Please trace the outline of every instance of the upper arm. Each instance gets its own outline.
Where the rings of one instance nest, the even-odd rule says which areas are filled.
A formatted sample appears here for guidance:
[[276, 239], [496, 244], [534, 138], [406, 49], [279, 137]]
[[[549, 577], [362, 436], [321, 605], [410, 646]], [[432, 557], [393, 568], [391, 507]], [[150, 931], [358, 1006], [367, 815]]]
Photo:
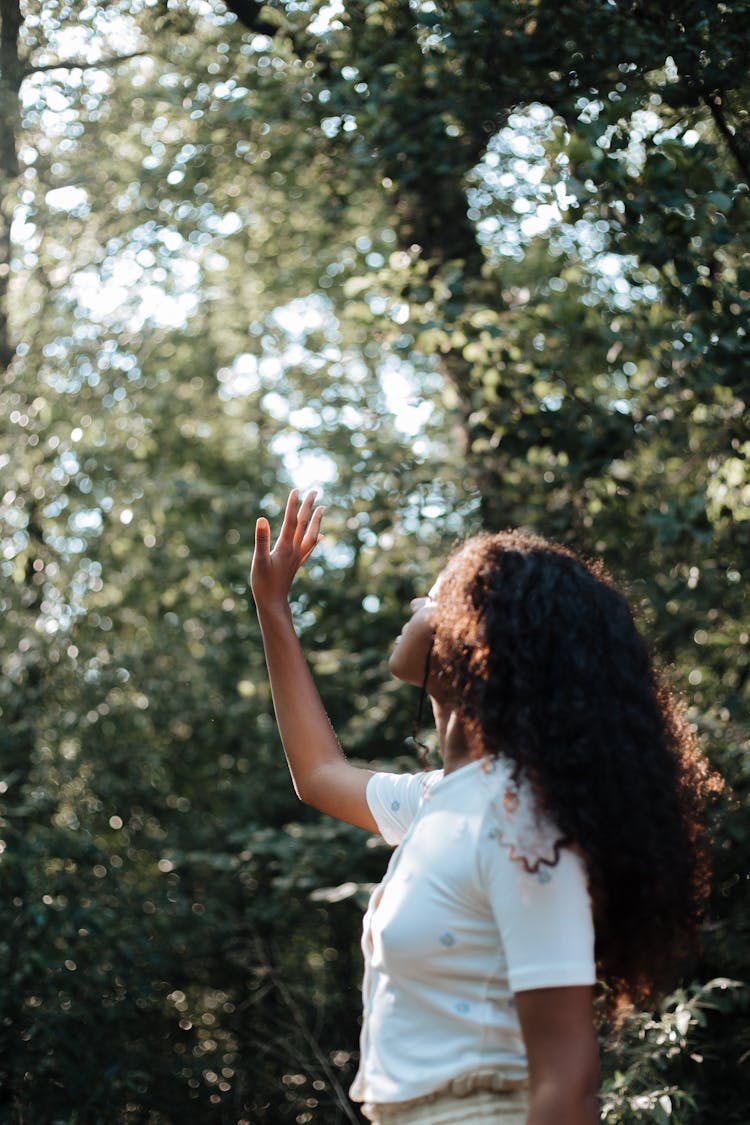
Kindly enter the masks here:
[[306, 777], [304, 790], [297, 790], [300, 799], [324, 813], [373, 833], [378, 833], [378, 828], [367, 801], [366, 790], [373, 771], [353, 766], [343, 758], [321, 764]]
[[418, 811], [425, 793], [442, 771], [397, 774], [358, 768], [351, 765], [342, 756], [306, 772], [303, 786], [296, 789], [300, 798], [321, 811], [371, 832], [380, 834], [391, 845], [399, 845], [405, 837]]
[[531, 1091], [532, 1113], [529, 1121], [554, 1122], [558, 1125], [588, 1125], [598, 1120], [597, 1099], [599, 1080], [599, 1056], [593, 1006], [593, 986], [569, 986], [524, 990], [515, 993], [516, 1005], [528, 1058]]
[[295, 781], [299, 798], [323, 812], [373, 833], [378, 833], [391, 845], [399, 845], [405, 837], [418, 811], [425, 793], [442, 772], [436, 771], [398, 774], [359, 768], [351, 765], [341, 756], [321, 764], [304, 774], [304, 784]]
[[510, 986], [514, 992], [566, 986], [591, 985], [596, 981], [593, 917], [582, 862], [569, 850], [563, 849], [554, 867], [541, 864], [537, 872], [528, 872], [521, 862], [510, 858], [507, 849], [486, 835], [480, 844], [485, 886], [507, 959]]

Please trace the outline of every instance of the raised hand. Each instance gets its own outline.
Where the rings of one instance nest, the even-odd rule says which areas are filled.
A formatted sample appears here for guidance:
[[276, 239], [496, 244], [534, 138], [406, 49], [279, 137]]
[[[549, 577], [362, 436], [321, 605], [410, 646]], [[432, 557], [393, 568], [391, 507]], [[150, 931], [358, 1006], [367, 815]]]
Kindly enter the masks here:
[[270, 525], [265, 517], [261, 517], [256, 521], [255, 546], [251, 569], [251, 589], [257, 606], [286, 602], [294, 576], [313, 551], [320, 537], [320, 525], [325, 509], [321, 506], [312, 511], [317, 493], [313, 491], [307, 494], [300, 505], [298, 489], [293, 489], [289, 495], [280, 533], [272, 551], [270, 547], [271, 536]]

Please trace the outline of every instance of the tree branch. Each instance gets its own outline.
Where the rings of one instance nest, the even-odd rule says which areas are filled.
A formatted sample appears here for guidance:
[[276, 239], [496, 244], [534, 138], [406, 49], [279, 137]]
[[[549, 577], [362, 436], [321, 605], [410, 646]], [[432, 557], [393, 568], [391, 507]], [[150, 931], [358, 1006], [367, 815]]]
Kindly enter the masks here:
[[136, 51], [128, 54], [106, 58], [93, 62], [84, 59], [64, 61], [58, 61], [38, 66], [26, 67], [23, 72], [24, 79], [33, 74], [62, 69], [68, 70], [77, 69], [85, 70], [90, 69], [108, 69], [135, 58], [142, 57], [150, 54], [146, 51]]
[[727, 121], [724, 111], [720, 94], [703, 87], [701, 95], [712, 116], [717, 128], [735, 159], [746, 182], [750, 183], [750, 163], [735, 132]]

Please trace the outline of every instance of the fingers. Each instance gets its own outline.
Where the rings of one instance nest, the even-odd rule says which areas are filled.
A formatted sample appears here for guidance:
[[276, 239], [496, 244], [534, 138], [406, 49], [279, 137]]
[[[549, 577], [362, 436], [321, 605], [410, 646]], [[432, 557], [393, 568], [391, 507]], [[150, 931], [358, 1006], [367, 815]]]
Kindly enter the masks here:
[[304, 498], [297, 514], [297, 524], [294, 536], [294, 542], [296, 546], [300, 546], [307, 536], [308, 528], [312, 510], [317, 494], [316, 490], [312, 490]]
[[321, 506], [316, 509], [313, 514], [307, 531], [300, 545], [301, 557], [301, 563], [304, 563], [313, 551], [320, 539], [320, 529], [322, 518], [325, 512], [325, 508]]
[[293, 543], [297, 526], [297, 514], [299, 493], [297, 489], [292, 489], [289, 494], [286, 505], [284, 517], [280, 533], [276, 545], [289, 546]]
[[[295, 488], [290, 491], [287, 501], [282, 526], [276, 546], [288, 549], [294, 547], [299, 551], [303, 561], [313, 549], [319, 536], [319, 530], [324, 508], [313, 509], [317, 493], [314, 489], [307, 494], [300, 505], [299, 500], [299, 490]], [[270, 540], [270, 529], [264, 519], [265, 528], [268, 528], [268, 535]], [[258, 528], [256, 524], [256, 545], [257, 543]]]

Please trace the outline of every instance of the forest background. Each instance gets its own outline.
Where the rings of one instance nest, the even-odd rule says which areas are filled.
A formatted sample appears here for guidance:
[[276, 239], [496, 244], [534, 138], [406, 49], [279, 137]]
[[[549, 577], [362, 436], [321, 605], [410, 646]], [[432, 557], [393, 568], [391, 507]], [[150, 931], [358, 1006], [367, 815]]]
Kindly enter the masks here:
[[702, 950], [658, 1012], [634, 1013], [618, 1043], [604, 1037], [603, 1121], [746, 1125], [750, 1106], [748, 1004], [750, 972], [748, 618], [743, 606], [750, 542], [750, 437], [747, 427], [750, 285], [750, 5], [744, 0], [395, 0], [221, 4], [216, 0], [0, 0], [0, 440], [2, 547], [0, 958], [0, 1121], [16, 1123], [335, 1123], [360, 1120], [345, 1094], [357, 1058], [360, 907], [388, 861], [385, 845], [298, 805], [281, 758], [247, 581], [254, 516], [277, 520], [290, 483], [323, 487], [328, 536], [294, 590], [295, 617], [333, 724], [354, 760], [410, 768], [413, 695], [387, 679], [386, 658], [412, 596], [427, 589], [452, 541], [480, 527], [528, 526], [605, 560], [639, 607], [643, 629], [687, 704], [706, 751], [729, 783], [712, 813], [716, 879]]

